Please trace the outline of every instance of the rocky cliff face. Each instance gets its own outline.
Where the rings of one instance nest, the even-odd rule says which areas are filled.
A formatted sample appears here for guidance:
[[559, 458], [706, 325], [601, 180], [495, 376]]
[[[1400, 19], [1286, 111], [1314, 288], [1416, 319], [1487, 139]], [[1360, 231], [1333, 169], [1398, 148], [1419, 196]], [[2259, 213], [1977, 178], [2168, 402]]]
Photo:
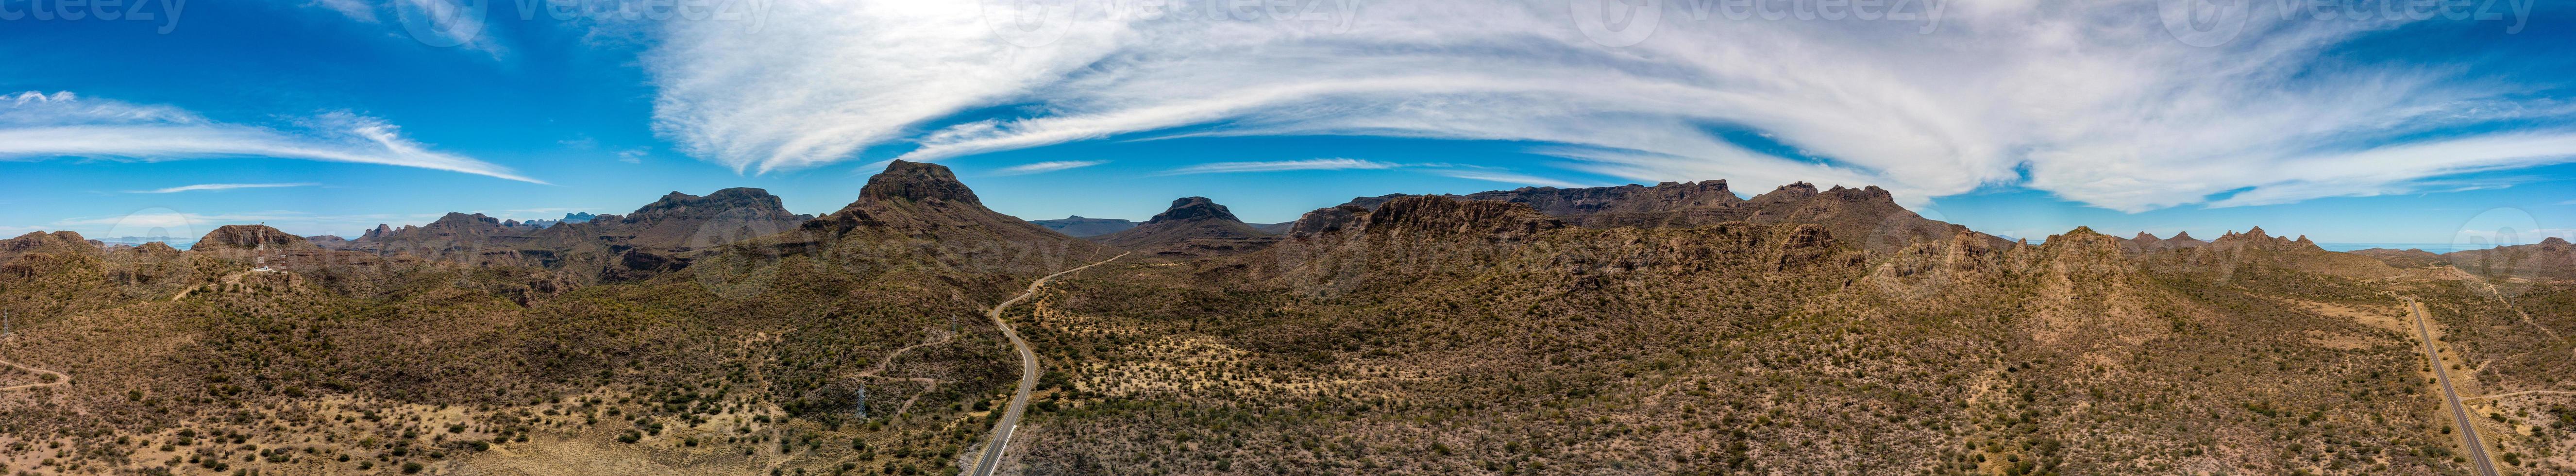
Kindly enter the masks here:
[[[1867, 250], [1891, 252], [1919, 242], [1947, 243], [1949, 237], [1966, 233], [1993, 247], [2010, 246], [2010, 242], [1955, 225], [1923, 218], [1895, 203], [1891, 193], [1878, 187], [1818, 189], [1815, 185], [1803, 182], [1786, 185], [1748, 200], [1736, 197], [1723, 179], [1700, 182], [1667, 182], [1651, 187], [1639, 185], [1570, 189], [1531, 187], [1507, 191], [1491, 191], [1451, 197], [1465, 200], [1521, 203], [1534, 210], [1588, 228], [1639, 227], [1697, 227], [1729, 222], [1816, 224], [1832, 234]], [[1347, 205], [1370, 209], [1405, 195], [1356, 198]]]

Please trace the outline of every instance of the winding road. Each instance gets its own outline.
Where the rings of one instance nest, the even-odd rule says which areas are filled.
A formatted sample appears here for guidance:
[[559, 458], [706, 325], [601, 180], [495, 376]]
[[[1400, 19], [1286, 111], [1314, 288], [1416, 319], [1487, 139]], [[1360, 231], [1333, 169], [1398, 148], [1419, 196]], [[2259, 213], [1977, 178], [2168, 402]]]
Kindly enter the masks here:
[[2431, 364], [2466, 447], [2477, 470], [2482, 476], [2500, 476], [2477, 432], [2475, 423], [2447, 374], [2447, 367], [2442, 361], [2429, 330], [2427, 314], [2421, 303], [2411, 298], [2404, 298], [2424, 340], [2424, 352]]
[[1036, 359], [1030, 347], [1001, 316], [1009, 306], [1032, 296], [1046, 284], [1058, 277], [1110, 262], [1123, 257], [1130, 253], [1122, 253], [1116, 257], [1064, 271], [1041, 278], [1032, 283], [1025, 292], [992, 308], [988, 314], [1012, 344], [1023, 361], [1023, 374], [1016, 391], [1004, 410], [1003, 416], [995, 425], [993, 436], [971, 471], [966, 473], [975, 476], [990, 476], [995, 472], [1028, 402], [1040, 375]]
[[60, 386], [69, 384], [71, 380], [68, 376], [60, 372], [39, 369], [8, 361], [0, 360], [0, 366], [12, 367], [29, 372], [41, 375], [50, 375], [54, 377], [53, 381], [49, 383], [30, 384], [4, 387], [0, 387], [0, 392], [26, 390], [37, 388]]

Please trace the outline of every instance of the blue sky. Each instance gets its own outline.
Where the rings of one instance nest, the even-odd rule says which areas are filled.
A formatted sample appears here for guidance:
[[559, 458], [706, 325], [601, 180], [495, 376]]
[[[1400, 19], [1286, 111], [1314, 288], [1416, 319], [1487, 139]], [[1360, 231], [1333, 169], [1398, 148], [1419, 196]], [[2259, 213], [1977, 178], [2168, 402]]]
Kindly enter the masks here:
[[[1815, 3], [1652, 2], [1652, 11], [1592, 0], [1449, 2], [1297, 0], [1286, 10], [1138, 10], [1133, 1], [1049, 0], [1019, 11], [980, 3], [831, 0], [688, 0], [706, 11], [634, 10], [646, 1], [593, 1], [589, 11], [520, 13], [518, 0], [496, 0], [477, 13], [469, 0], [300, 0], [205, 2], [132, 4], [152, 20], [36, 15], [57, 1], [0, 0], [0, 216], [0, 233], [66, 229], [94, 236], [201, 234], [221, 224], [265, 222], [294, 233], [353, 235], [377, 223], [419, 224], [451, 210], [523, 219], [629, 211], [667, 192], [766, 187], [798, 213], [828, 213], [848, 202], [885, 159], [927, 160], [952, 166], [997, 210], [1026, 218], [1081, 216], [1145, 219], [1177, 196], [1210, 196], [1252, 222], [1278, 222], [1355, 196], [1724, 179], [1748, 196], [1791, 181], [1886, 187], [1923, 214], [1997, 234], [2037, 238], [2084, 224], [2111, 233], [2188, 231], [2202, 238], [2254, 226], [2329, 242], [2427, 243], [2532, 241], [2576, 227], [2576, 102], [2570, 103], [2576, 12], [2564, 6], [2500, 0], [2451, 12], [2392, 10], [2384, 2], [2320, 3], [2285, 14], [2275, 2], [1957, 0], [1913, 3], [1915, 19], [1815, 9]], [[2189, 5], [2243, 5], [2199, 12], [2215, 22], [2190, 23]]]

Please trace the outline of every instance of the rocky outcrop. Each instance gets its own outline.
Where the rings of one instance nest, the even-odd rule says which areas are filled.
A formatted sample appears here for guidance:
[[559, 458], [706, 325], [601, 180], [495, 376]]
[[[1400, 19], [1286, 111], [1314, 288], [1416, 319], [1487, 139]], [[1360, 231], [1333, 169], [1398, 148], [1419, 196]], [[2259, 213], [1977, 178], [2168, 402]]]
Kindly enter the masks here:
[[274, 228], [262, 225], [226, 225], [210, 232], [193, 244], [190, 251], [243, 250], [291, 251], [303, 250], [318, 250], [319, 247], [299, 236], [285, 233]]
[[2149, 233], [2141, 232], [2129, 239], [2119, 239], [2118, 244], [2124, 251], [2132, 254], [2168, 250], [2194, 248], [2208, 245], [2208, 242], [2191, 238], [2187, 232], [2179, 232], [2173, 238], [2161, 239]]
[[2304, 251], [2324, 252], [2322, 248], [2303, 235], [2296, 238], [2269, 236], [2261, 227], [2257, 226], [2243, 233], [2230, 232], [2206, 245], [2219, 250], [2236, 250], [2248, 248], [2254, 248], [2271, 251]]
[[1076, 215], [1064, 219], [1048, 220], [1033, 220], [1032, 223], [1075, 237], [1093, 237], [1122, 231], [1136, 227], [1138, 223], [1124, 219], [1088, 218]]
[[947, 202], [981, 206], [979, 198], [967, 187], [961, 183], [947, 167], [930, 164], [896, 160], [890, 162], [886, 170], [870, 178], [860, 195], [863, 200], [922, 202]]

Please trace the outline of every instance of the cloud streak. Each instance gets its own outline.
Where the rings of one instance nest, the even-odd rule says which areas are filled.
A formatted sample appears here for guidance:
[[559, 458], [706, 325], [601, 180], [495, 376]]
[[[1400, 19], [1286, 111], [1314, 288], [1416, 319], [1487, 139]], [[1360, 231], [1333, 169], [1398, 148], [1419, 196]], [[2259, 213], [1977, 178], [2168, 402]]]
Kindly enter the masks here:
[[1402, 167], [1397, 164], [1346, 158], [1321, 158], [1301, 160], [1228, 162], [1207, 163], [1169, 170], [1155, 175], [1190, 175], [1195, 174], [1333, 170], [1382, 170]]
[[1035, 174], [1095, 166], [1110, 163], [1105, 160], [1092, 160], [1090, 161], [1051, 161], [1039, 162], [1003, 168], [997, 171], [996, 175], [1010, 176]]
[[292, 130], [215, 122], [181, 109], [84, 98], [66, 91], [49, 95], [31, 92], [15, 95], [0, 112], [0, 160], [40, 160], [59, 156], [154, 161], [193, 159], [262, 157], [399, 166], [473, 174], [517, 181], [545, 184], [502, 166], [462, 156], [435, 151], [402, 135], [399, 127], [379, 119], [340, 111], [298, 120]]
[[[780, 5], [769, 30], [755, 34], [708, 22], [669, 24], [645, 62], [657, 88], [655, 129], [695, 157], [747, 172], [803, 169], [875, 154], [929, 160], [1116, 137], [1342, 135], [1529, 142], [1536, 151], [1576, 161], [1569, 168], [1645, 182], [1723, 178], [1753, 183], [1809, 182], [1885, 186], [1910, 203], [2002, 185], [2029, 187], [2093, 206], [2131, 212], [2190, 205], [2240, 206], [2412, 191], [2446, 175], [2566, 162], [2576, 155], [2575, 131], [2511, 127], [2567, 118], [2571, 108], [2541, 98], [2562, 79], [2497, 80], [2466, 73], [2498, 56], [2392, 60], [2337, 52], [2366, 36], [2411, 25], [2409, 20], [2310, 21], [2257, 10], [2231, 43], [2197, 47], [2169, 33], [2153, 0], [2085, 2], [1956, 1], [1939, 21], [1776, 21], [1690, 14], [1688, 2], [1667, 2], [1652, 35], [1634, 43], [1595, 41], [1563, 0], [1372, 2], [1353, 19], [1142, 17], [1079, 1], [998, 27], [976, 2], [818, 1]], [[1710, 129], [1747, 129], [1796, 153], [1745, 146]]]
[[202, 184], [173, 187], [144, 191], [131, 191], [127, 193], [140, 193], [163, 194], [196, 191], [213, 191], [260, 188], [282, 188], [319, 186], [319, 183], [264, 183], [260, 184]]

